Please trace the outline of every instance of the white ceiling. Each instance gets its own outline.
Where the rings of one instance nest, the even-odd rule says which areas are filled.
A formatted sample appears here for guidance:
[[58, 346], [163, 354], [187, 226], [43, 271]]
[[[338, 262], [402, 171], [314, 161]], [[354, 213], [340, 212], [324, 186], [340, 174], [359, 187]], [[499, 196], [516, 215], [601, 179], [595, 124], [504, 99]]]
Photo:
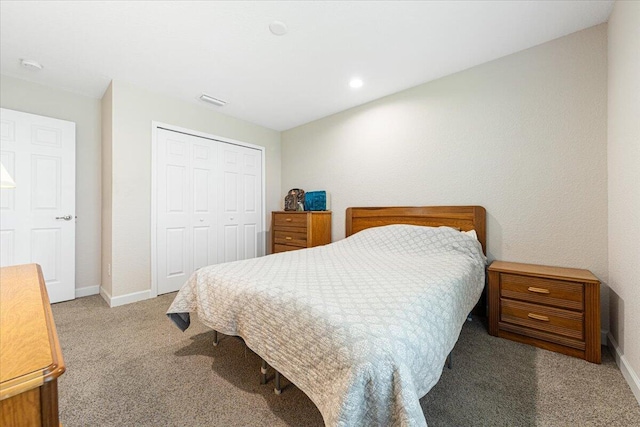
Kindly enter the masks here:
[[[277, 130], [285, 130], [413, 86], [513, 53], [606, 21], [613, 6], [613, 1], [472, 1], [374, 2], [364, 1], [322, 2], [202, 2], [180, 1], [112, 2], [0, 1], [0, 73], [100, 98], [111, 80], [118, 80], [203, 105], [197, 98], [203, 92], [230, 102], [226, 107], [208, 106], [213, 110]], [[285, 36], [272, 36], [267, 26], [274, 20], [285, 21], [289, 31]], [[21, 68], [19, 58], [34, 59], [43, 64], [44, 70], [36, 72]], [[364, 86], [356, 91], [348, 86], [349, 81], [354, 75], [362, 78]]]

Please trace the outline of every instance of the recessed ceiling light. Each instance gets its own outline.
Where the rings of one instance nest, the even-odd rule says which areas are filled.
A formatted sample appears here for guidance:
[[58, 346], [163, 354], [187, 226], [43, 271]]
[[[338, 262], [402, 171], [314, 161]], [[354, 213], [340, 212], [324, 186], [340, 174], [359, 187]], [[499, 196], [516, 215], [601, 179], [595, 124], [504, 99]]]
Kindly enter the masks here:
[[361, 79], [357, 78], [353, 78], [350, 82], [349, 85], [350, 87], [355, 89], [363, 86], [363, 82]]
[[25, 59], [21, 59], [20, 62], [22, 67], [30, 70], [37, 71], [41, 70], [44, 68], [41, 64], [34, 60]]
[[279, 36], [285, 35], [287, 32], [287, 28], [286, 24], [280, 21], [274, 21], [269, 24], [269, 29], [272, 34]]
[[216, 98], [213, 97], [206, 94], [202, 94], [199, 98], [200, 100], [219, 106], [223, 106], [227, 104], [227, 102], [223, 100]]

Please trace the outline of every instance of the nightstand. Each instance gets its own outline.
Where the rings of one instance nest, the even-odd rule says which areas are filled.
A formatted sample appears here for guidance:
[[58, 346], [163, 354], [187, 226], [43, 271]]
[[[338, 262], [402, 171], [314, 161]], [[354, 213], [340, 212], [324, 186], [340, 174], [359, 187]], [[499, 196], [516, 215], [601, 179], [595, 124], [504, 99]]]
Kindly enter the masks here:
[[601, 363], [600, 334], [600, 281], [588, 270], [496, 261], [488, 268], [489, 284], [489, 334], [576, 357], [595, 363]]
[[331, 243], [331, 211], [274, 211], [272, 214], [272, 228], [273, 238], [272, 253], [276, 253], [313, 247]]

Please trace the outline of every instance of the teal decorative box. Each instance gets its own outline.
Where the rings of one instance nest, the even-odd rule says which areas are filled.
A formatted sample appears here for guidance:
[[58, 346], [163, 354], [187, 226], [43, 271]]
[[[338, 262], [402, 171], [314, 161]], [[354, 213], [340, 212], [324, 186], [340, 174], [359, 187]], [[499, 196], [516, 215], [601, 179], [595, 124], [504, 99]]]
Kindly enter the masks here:
[[305, 211], [327, 211], [327, 196], [326, 191], [313, 191], [305, 193]]

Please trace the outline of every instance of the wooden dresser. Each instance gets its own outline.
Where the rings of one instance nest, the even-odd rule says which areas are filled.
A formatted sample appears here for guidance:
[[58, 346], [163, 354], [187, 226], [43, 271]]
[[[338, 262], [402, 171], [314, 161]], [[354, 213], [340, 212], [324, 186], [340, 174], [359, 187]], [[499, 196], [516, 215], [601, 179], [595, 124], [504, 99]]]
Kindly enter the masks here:
[[272, 230], [273, 236], [272, 253], [276, 253], [281, 252], [313, 247], [331, 243], [331, 211], [306, 211], [300, 212], [274, 211], [272, 214]]
[[2, 268], [0, 270], [0, 426], [59, 426], [58, 409], [57, 378], [64, 373], [65, 367], [60, 348], [44, 281], [40, 267], [36, 263]]
[[588, 270], [574, 269], [496, 261], [489, 266], [489, 334], [494, 335], [546, 349], [581, 358], [594, 363], [601, 363], [600, 332], [600, 305], [599, 280]]

